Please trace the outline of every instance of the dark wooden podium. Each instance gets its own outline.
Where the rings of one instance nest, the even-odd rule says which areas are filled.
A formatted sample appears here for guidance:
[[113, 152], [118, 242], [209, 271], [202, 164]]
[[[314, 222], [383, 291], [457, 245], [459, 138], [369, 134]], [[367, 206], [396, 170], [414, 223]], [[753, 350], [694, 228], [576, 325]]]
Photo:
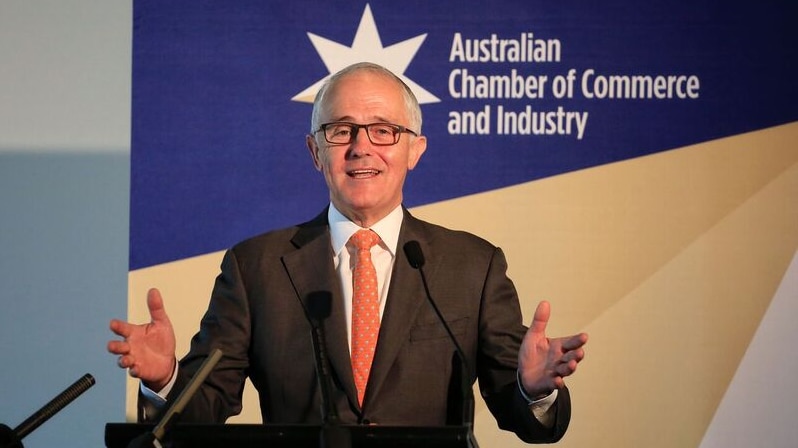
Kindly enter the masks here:
[[[308, 425], [223, 424], [219, 425], [175, 424], [166, 438], [174, 448], [188, 447], [193, 448], [250, 448], [318, 448], [320, 443], [321, 426]], [[470, 446], [469, 440], [470, 432], [466, 426], [414, 427], [347, 425], [341, 427], [349, 432], [352, 448], [369, 448], [373, 447], [386, 448], [466, 448]], [[152, 424], [121, 423], [107, 423], [105, 430], [105, 444], [107, 448], [126, 448], [130, 441], [143, 434], [152, 430]]]

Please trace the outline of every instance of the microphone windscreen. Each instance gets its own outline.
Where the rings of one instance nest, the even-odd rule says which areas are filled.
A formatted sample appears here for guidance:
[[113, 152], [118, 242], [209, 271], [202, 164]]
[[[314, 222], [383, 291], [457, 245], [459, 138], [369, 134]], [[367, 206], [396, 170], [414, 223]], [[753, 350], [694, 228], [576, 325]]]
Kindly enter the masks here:
[[53, 416], [79, 396], [95, 384], [95, 379], [91, 374], [87, 373], [62, 392], [38, 411], [32, 415], [14, 429], [20, 440], [27, 436], [27, 435]]
[[405, 244], [403, 248], [409, 262], [411, 266], [415, 269], [419, 269], [424, 266], [425, 261], [424, 256], [419, 243], [415, 240], [411, 240]]
[[318, 321], [321, 321], [330, 316], [332, 308], [332, 294], [328, 291], [314, 291], [307, 295], [306, 300], [306, 306], [309, 317]]

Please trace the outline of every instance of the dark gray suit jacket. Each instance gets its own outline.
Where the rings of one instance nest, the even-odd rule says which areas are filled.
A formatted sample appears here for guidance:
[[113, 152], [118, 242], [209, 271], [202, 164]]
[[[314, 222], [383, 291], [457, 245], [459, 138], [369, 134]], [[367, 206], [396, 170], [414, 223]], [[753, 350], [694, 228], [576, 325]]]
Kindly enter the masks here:
[[452, 361], [453, 345], [426, 298], [420, 274], [409, 265], [402, 248], [407, 241], [418, 240], [426, 259], [424, 269], [431, 293], [466, 354], [471, 383], [478, 378], [481, 393], [500, 427], [514, 432], [527, 442], [553, 442], [563, 436], [571, 417], [568, 389], [560, 390], [556, 405], [556, 425], [548, 430], [533, 417], [516, 384], [517, 354], [525, 331], [516, 290], [506, 275], [506, 261], [502, 251], [479, 237], [417, 220], [406, 209], [376, 352], [363, 406], [358, 406], [350, 361], [341, 285], [335, 270], [326, 210], [311, 221], [298, 226], [271, 232], [241, 242], [226, 253], [201, 328], [192, 340], [190, 352], [181, 362], [177, 382], [169, 398], [175, 397], [212, 349], [219, 346], [225, 355], [185, 411], [182, 421], [221, 422], [240, 411], [244, 381], [248, 375], [257, 389], [264, 423], [320, 423], [320, 393], [315, 370], [310, 327], [302, 302], [312, 292], [325, 291], [333, 295], [333, 311], [324, 324], [334, 385], [332, 400], [343, 423], [370, 423], [396, 425], [431, 426], [447, 424], [453, 401], [449, 388], [453, 373]]

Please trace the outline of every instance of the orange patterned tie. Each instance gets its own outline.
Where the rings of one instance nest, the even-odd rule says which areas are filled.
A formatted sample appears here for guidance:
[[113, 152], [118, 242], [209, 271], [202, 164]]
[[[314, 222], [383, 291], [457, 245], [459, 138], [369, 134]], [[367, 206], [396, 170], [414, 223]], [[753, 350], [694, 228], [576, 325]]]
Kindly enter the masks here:
[[379, 236], [371, 230], [359, 230], [349, 239], [357, 249], [356, 262], [353, 273], [352, 339], [352, 361], [354, 377], [358, 395], [358, 401], [362, 405], [378, 337], [380, 321], [376, 270], [372, 262], [370, 250], [379, 240]]

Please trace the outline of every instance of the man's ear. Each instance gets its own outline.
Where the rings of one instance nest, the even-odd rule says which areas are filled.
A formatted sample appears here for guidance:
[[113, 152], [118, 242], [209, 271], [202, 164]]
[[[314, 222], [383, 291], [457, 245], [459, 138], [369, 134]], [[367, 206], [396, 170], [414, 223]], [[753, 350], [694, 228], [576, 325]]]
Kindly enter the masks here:
[[306, 137], [306, 145], [308, 149], [313, 160], [314, 165], [317, 171], [321, 171], [322, 167], [321, 163], [319, 159], [319, 151], [320, 149], [317, 144], [314, 136], [307, 134]]
[[408, 157], [408, 169], [412, 171], [419, 161], [421, 157], [425, 151], [427, 146], [427, 140], [425, 136], [422, 135], [414, 138], [410, 145]]

